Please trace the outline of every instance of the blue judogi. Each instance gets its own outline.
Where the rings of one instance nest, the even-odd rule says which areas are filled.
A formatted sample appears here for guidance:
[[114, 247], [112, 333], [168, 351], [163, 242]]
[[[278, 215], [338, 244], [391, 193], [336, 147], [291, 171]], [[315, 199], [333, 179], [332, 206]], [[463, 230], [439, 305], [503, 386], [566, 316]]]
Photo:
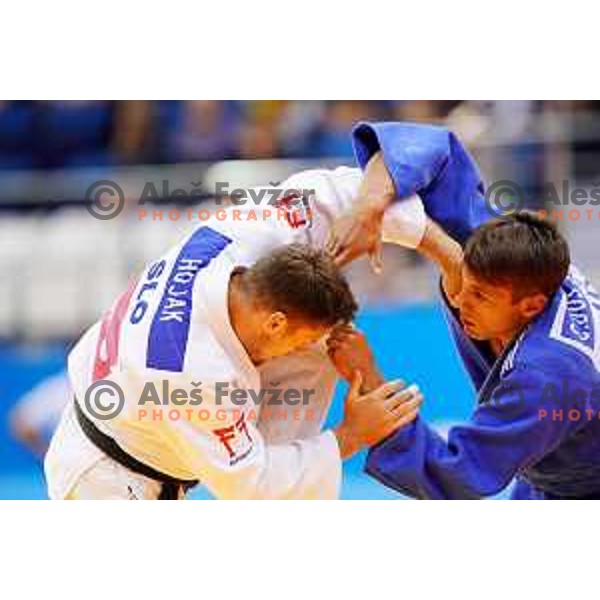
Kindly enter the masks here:
[[[416, 498], [477, 498], [497, 494], [517, 476], [512, 498], [567, 498], [600, 497], [600, 296], [576, 268], [572, 267], [567, 277], [546, 308], [498, 358], [494, 357], [486, 344], [474, 341], [466, 335], [450, 306], [443, 300], [453, 338], [463, 362], [478, 393], [478, 403], [470, 421], [452, 428], [446, 441], [419, 417], [412, 425], [397, 432], [369, 452], [366, 472], [389, 487]], [[364, 124], [356, 126], [353, 135], [357, 160], [362, 168], [373, 153], [380, 149], [401, 198], [417, 192], [423, 200], [427, 213], [456, 238], [464, 242], [473, 229], [490, 218], [483, 196], [483, 186], [475, 164], [455, 136], [445, 128], [399, 123]]]

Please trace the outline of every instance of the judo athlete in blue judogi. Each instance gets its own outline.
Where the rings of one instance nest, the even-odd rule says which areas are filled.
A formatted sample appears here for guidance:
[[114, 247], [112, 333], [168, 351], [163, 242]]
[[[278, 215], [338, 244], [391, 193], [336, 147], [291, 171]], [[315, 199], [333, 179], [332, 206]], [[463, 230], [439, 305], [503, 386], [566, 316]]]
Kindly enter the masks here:
[[[429, 222], [419, 250], [440, 264], [443, 278], [442, 300], [454, 342], [479, 397], [470, 421], [453, 427], [445, 440], [420, 418], [370, 450], [366, 465], [367, 473], [387, 486], [414, 498], [444, 499], [479, 498], [498, 494], [514, 480], [513, 499], [600, 498], [600, 296], [570, 261], [567, 243], [553, 225], [527, 212], [491, 221], [492, 214], [484, 199], [483, 186], [476, 165], [455, 136], [445, 128], [399, 123], [362, 123], [352, 132], [358, 164], [364, 169], [373, 156], [382, 157], [394, 187], [397, 202], [416, 193], [421, 197]], [[340, 231], [337, 247], [361, 243], [356, 231]]]

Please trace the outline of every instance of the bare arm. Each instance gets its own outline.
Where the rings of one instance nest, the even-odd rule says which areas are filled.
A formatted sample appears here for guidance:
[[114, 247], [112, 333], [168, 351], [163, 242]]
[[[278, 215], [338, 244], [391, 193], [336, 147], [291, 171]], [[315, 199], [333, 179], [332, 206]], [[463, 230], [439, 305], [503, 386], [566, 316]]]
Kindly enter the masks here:
[[456, 297], [460, 291], [462, 286], [462, 280], [461, 271], [463, 259], [463, 252], [461, 246], [452, 238], [436, 223], [432, 219], [427, 218], [425, 233], [421, 242], [417, 249], [419, 253], [436, 263], [441, 270], [442, 278], [442, 286], [450, 304], [454, 306]]
[[327, 248], [339, 264], [346, 264], [364, 254], [368, 254], [371, 258], [373, 267], [378, 273], [381, 269], [382, 230], [385, 211], [393, 202], [396, 196], [393, 182], [388, 172], [380, 151], [372, 157], [364, 171], [359, 190], [351, 211], [339, 219], [330, 233]]

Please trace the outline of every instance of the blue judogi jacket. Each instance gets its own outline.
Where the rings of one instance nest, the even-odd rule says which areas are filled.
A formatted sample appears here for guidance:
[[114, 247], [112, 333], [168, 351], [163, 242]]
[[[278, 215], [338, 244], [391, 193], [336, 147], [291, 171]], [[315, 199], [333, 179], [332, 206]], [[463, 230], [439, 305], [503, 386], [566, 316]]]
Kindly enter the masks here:
[[[453, 310], [441, 295], [454, 342], [478, 394], [477, 405], [470, 421], [452, 428], [446, 441], [419, 417], [412, 425], [398, 431], [371, 450], [366, 463], [366, 472], [385, 485], [413, 497], [438, 499], [477, 498], [493, 495], [504, 489], [516, 476], [513, 498], [569, 498], [600, 497], [600, 296], [576, 268], [572, 267], [567, 277], [546, 308], [499, 357], [493, 356], [487, 344], [470, 339], [465, 333]], [[422, 199], [427, 213], [459, 241], [464, 242], [473, 229], [490, 218], [483, 196], [483, 185], [475, 164], [454, 134], [445, 128], [403, 123], [361, 123], [354, 129], [353, 138], [358, 163], [363, 168], [374, 152], [381, 150], [400, 198], [418, 193]]]

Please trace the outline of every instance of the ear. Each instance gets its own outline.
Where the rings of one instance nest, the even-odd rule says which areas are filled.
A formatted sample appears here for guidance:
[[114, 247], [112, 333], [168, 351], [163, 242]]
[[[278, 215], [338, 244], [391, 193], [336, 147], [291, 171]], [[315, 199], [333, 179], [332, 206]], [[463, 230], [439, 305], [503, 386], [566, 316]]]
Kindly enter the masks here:
[[523, 298], [519, 303], [519, 307], [521, 314], [525, 319], [530, 320], [537, 316], [539, 314], [545, 309], [548, 299], [544, 294], [539, 293]]
[[269, 337], [273, 337], [280, 338], [287, 333], [289, 326], [289, 322], [286, 314], [280, 311], [277, 311], [270, 314], [264, 324], [265, 331]]

